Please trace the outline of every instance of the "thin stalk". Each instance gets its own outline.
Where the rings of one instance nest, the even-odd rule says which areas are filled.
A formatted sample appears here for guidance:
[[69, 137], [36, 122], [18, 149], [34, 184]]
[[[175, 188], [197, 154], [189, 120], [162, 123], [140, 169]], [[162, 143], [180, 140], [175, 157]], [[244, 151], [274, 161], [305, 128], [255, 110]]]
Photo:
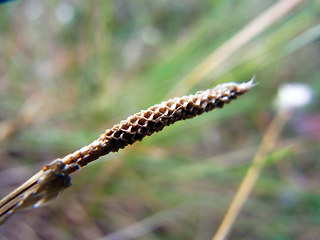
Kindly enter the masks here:
[[252, 163], [239, 187], [237, 192], [215, 235], [212, 240], [223, 240], [227, 237], [230, 232], [232, 227], [244, 204], [247, 200], [261, 172], [264, 165], [264, 160], [271, 151], [274, 148], [280, 133], [287, 120], [289, 116], [287, 112], [283, 110], [279, 110], [270, 124], [254, 157]]

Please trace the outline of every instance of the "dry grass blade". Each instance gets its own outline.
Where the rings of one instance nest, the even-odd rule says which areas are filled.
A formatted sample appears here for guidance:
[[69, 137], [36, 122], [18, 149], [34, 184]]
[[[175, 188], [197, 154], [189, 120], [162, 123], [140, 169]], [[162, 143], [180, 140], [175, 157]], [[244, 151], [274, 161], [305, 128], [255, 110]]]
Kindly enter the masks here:
[[235, 221], [247, 199], [255, 184], [261, 172], [264, 165], [264, 160], [267, 155], [274, 147], [281, 131], [289, 116], [286, 112], [279, 111], [269, 126], [257, 151], [253, 159], [253, 162], [240, 185], [238, 190], [224, 218], [215, 235], [212, 240], [224, 240], [229, 233]]
[[227, 62], [225, 61], [229, 58], [242, 47], [261, 33], [271, 26], [280, 19], [289, 13], [294, 9], [304, 2], [303, 0], [281, 0], [276, 3], [264, 12], [250, 22], [239, 31], [231, 38], [227, 41], [215, 51], [212, 53], [204, 60], [194, 69], [190, 72], [188, 76], [169, 92], [174, 94], [181, 93], [181, 89], [182, 90], [188, 89], [193, 86], [205, 77], [209, 75], [213, 70], [217, 69]]
[[142, 140], [145, 136], [149, 136], [178, 121], [188, 119], [209, 111], [215, 108], [221, 108], [227, 103], [250, 90], [254, 84], [254, 78], [251, 81], [239, 84], [235, 83], [222, 84], [212, 89], [197, 92], [196, 94], [172, 99], [153, 106], [146, 110], [133, 115], [109, 129], [96, 140], [90, 144], [70, 154], [63, 158], [58, 159], [47, 165], [39, 172], [22, 185], [8, 195], [0, 201], [0, 212], [1, 222], [3, 222], [17, 210], [32, 207], [36, 207], [57, 196], [61, 191], [70, 186], [70, 174], [98, 158], [111, 152], [116, 152], [126, 146]]

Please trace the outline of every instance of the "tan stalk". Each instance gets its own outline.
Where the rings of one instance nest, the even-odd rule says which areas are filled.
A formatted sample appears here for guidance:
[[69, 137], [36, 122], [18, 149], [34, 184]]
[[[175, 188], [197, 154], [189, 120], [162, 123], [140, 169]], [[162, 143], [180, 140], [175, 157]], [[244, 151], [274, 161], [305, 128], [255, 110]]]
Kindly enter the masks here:
[[184, 91], [194, 86], [201, 81], [206, 77], [212, 72], [219, 69], [227, 60], [250, 41], [266, 30], [269, 27], [291, 12], [297, 7], [304, 2], [307, 2], [304, 0], [280, 0], [273, 5], [261, 14], [252, 20], [233, 36], [216, 50], [207, 57], [199, 64], [185, 77], [183, 81], [179, 82], [172, 90], [168, 95], [175, 94], [179, 94]]
[[285, 111], [279, 111], [274, 118], [270, 124], [254, 157], [252, 163], [247, 172], [239, 187], [237, 192], [233, 200], [224, 217], [224, 218], [212, 240], [224, 240], [230, 232], [233, 225], [242, 208], [254, 186], [261, 172], [264, 165], [264, 160], [274, 147], [281, 131], [289, 116]]

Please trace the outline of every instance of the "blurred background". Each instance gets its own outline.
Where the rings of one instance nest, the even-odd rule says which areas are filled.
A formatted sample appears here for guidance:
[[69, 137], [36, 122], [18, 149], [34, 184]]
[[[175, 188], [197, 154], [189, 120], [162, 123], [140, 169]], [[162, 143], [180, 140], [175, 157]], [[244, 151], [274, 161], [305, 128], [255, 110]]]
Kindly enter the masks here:
[[[117, 153], [109, 154], [72, 175], [72, 186], [46, 206], [14, 214], [0, 229], [0, 239], [152, 239], [188, 239], [207, 240], [214, 236], [270, 124], [279, 111], [287, 110], [288, 119], [278, 133], [273, 150], [266, 156], [264, 168], [252, 192], [231, 229], [229, 239], [318, 239], [320, 234], [320, 161], [319, 157], [320, 127], [320, 1], [298, 0], [266, 1], [258, 0], [228, 1], [213, 0], [101, 1], [57, 0], [53, 1], [19, 0], [0, 5], [0, 197], [4, 196], [55, 158], [64, 156], [93, 141], [105, 130], [132, 114], [171, 97], [180, 96], [211, 88], [220, 83], [248, 81], [255, 73], [258, 84], [248, 93], [225, 107], [187, 121], [179, 122]], [[272, 7], [271, 14], [265, 14]]]

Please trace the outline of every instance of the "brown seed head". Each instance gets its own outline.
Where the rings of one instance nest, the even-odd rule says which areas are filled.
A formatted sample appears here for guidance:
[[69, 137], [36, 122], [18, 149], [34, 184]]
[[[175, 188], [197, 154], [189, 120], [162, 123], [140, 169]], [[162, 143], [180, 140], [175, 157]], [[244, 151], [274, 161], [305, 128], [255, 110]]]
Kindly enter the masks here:
[[156, 132], [161, 131], [165, 126], [169, 126], [177, 121], [188, 119], [209, 111], [215, 108], [222, 108], [225, 103], [227, 103], [248, 91], [249, 91], [254, 84], [252, 79], [251, 81], [242, 84], [233, 83], [222, 84], [212, 89], [197, 92], [196, 94], [182, 97], [177, 97], [153, 106], [128, 117], [127, 119], [122, 121], [118, 124], [109, 129], [96, 140], [89, 145], [84, 147], [77, 151], [61, 159], [61, 161], [68, 165], [66, 171], [70, 173], [98, 158], [111, 152], [115, 152], [137, 141], [141, 141], [145, 136], [149, 136]]
[[224, 104], [229, 102], [238, 96], [250, 90], [254, 84], [252, 80], [246, 83], [238, 84], [234, 83], [222, 84], [212, 89], [197, 92], [196, 94], [172, 99], [153, 106], [130, 117], [109, 129], [96, 140], [90, 144], [72, 153], [61, 159], [58, 159], [43, 167], [43, 169], [32, 177], [19, 187], [0, 200], [0, 225], [11, 215], [18, 210], [33, 206], [36, 207], [57, 196], [63, 190], [71, 185], [69, 174], [86, 165], [90, 162], [110, 152], [115, 152], [124, 147], [137, 141], [141, 141], [145, 136], [149, 136], [156, 132], [161, 131], [164, 127], [172, 124], [177, 121], [188, 119], [209, 111], [215, 108], [221, 108]]

